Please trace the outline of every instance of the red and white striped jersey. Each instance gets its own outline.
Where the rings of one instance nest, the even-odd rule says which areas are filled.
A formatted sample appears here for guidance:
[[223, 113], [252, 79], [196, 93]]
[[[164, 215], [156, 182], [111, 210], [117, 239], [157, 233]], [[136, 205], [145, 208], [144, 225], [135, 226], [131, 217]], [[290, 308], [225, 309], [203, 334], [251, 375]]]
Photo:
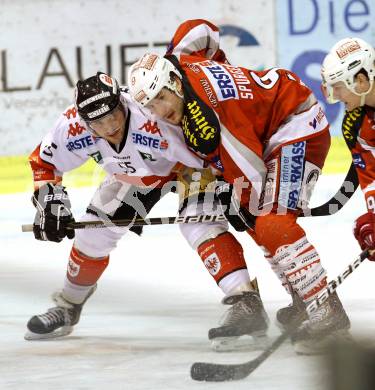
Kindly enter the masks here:
[[182, 123], [182, 129], [188, 146], [222, 173], [226, 180], [233, 183], [235, 179], [244, 176], [260, 194], [266, 171], [264, 161], [282, 145], [313, 137], [327, 130], [328, 124], [324, 113], [311, 91], [295, 74], [288, 70], [278, 68], [262, 71], [254, 71], [241, 67], [234, 66], [219, 60], [227, 58], [219, 49], [218, 28], [205, 20], [194, 20], [183, 23], [178, 29], [168, 49], [166, 57], [178, 67], [183, 75], [184, 98], [185, 108]]

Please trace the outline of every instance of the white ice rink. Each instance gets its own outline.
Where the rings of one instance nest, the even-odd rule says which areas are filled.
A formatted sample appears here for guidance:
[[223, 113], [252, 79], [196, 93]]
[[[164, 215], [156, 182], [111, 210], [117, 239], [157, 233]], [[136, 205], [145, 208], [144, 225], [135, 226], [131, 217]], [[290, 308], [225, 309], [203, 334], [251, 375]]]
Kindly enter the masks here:
[[[0, 294], [0, 389], [29, 390], [111, 389], [150, 390], [205, 389], [310, 390], [325, 389], [325, 369], [317, 358], [295, 356], [289, 341], [246, 379], [235, 383], [203, 383], [191, 381], [189, 373], [191, 364], [196, 361], [223, 362], [242, 362], [256, 357], [259, 351], [231, 353], [216, 353], [211, 351], [207, 338], [208, 328], [216, 326], [223, 309], [220, 301], [222, 294], [203, 266], [198, 256], [184, 241], [177, 226], [158, 226], [146, 227], [141, 238], [131, 234], [125, 236], [111, 256], [111, 262], [99, 283], [97, 292], [86, 304], [80, 322], [72, 335], [57, 341], [24, 341], [23, 337], [28, 319], [33, 315], [42, 313], [51, 305], [50, 294], [61, 287], [71, 243], [68, 239], [60, 244], [37, 242], [30, 233], [21, 233], [20, 224], [32, 222], [34, 213], [29, 194], [0, 195], [1, 271]], [[333, 216], [300, 219], [310, 238], [319, 251], [330, 278], [336, 277], [361, 251], [352, 236], [352, 222], [365, 209], [362, 194], [357, 192], [341, 212]], [[353, 333], [362, 338], [368, 338], [375, 333], [374, 289], [375, 264], [366, 261], [340, 288], [339, 292], [352, 322]], [[265, 306], [273, 322], [277, 308], [289, 303], [289, 299], [257, 248], [246, 234], [235, 233], [244, 246], [248, 266], [252, 276], [257, 276]], [[319, 183], [320, 195], [313, 200], [314, 205], [326, 201], [341, 183], [342, 177], [328, 176]], [[69, 190], [76, 217], [83, 211], [93, 189]], [[159, 204], [150, 216], [172, 216], [176, 214], [177, 197], [170, 195]], [[269, 335], [275, 337], [280, 333], [272, 322]]]

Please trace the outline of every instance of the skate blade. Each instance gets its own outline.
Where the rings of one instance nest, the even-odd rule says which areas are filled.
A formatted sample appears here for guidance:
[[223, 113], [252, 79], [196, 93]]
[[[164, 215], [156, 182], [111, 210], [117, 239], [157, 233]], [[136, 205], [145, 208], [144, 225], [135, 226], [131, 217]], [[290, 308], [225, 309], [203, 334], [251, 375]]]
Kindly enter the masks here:
[[71, 334], [73, 330], [73, 326], [66, 326], [58, 329], [52, 332], [44, 334], [40, 334], [29, 331], [28, 330], [24, 336], [24, 339], [28, 341], [37, 340], [43, 340], [54, 339], [62, 337]]
[[266, 334], [262, 333], [263, 334], [254, 334], [250, 336], [247, 335], [239, 337], [226, 337], [216, 338], [212, 340], [211, 345], [212, 349], [217, 352], [247, 351], [263, 350], [267, 348], [270, 344], [270, 340]]

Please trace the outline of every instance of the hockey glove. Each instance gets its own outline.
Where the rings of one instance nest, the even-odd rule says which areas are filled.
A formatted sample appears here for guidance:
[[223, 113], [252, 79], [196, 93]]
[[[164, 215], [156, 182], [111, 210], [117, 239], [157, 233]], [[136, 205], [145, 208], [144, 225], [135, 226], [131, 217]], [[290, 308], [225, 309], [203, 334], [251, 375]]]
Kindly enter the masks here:
[[56, 185], [49, 183], [42, 186], [33, 193], [32, 201], [37, 210], [34, 221], [33, 228], [34, 235], [37, 240], [48, 241], [61, 242], [66, 235], [69, 239], [75, 238], [74, 230], [66, 228], [67, 224], [74, 221], [71, 211], [71, 203], [64, 186]]
[[[355, 221], [354, 231], [354, 235], [358, 242], [362, 250], [369, 249], [375, 249], [375, 216], [372, 212], [368, 212], [360, 217]], [[375, 261], [375, 252], [373, 255], [368, 257], [368, 260]]]
[[236, 231], [242, 232], [250, 229], [254, 229], [256, 217], [251, 214], [246, 208], [241, 206], [239, 201], [233, 189], [233, 185], [226, 182], [220, 181], [221, 184], [216, 187], [215, 193], [223, 209], [223, 212], [226, 218]]

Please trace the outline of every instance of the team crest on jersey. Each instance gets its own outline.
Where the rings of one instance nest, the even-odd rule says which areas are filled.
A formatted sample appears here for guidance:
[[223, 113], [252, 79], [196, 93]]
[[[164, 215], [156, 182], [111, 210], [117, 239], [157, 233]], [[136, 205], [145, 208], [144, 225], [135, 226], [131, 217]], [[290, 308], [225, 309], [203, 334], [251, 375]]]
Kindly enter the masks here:
[[221, 263], [219, 258], [216, 253], [213, 253], [207, 257], [204, 261], [204, 264], [210, 274], [214, 276], [218, 274], [221, 268]]
[[70, 276], [74, 278], [75, 277], [79, 274], [80, 269], [80, 265], [75, 263], [70, 257], [68, 264], [67, 271]]

